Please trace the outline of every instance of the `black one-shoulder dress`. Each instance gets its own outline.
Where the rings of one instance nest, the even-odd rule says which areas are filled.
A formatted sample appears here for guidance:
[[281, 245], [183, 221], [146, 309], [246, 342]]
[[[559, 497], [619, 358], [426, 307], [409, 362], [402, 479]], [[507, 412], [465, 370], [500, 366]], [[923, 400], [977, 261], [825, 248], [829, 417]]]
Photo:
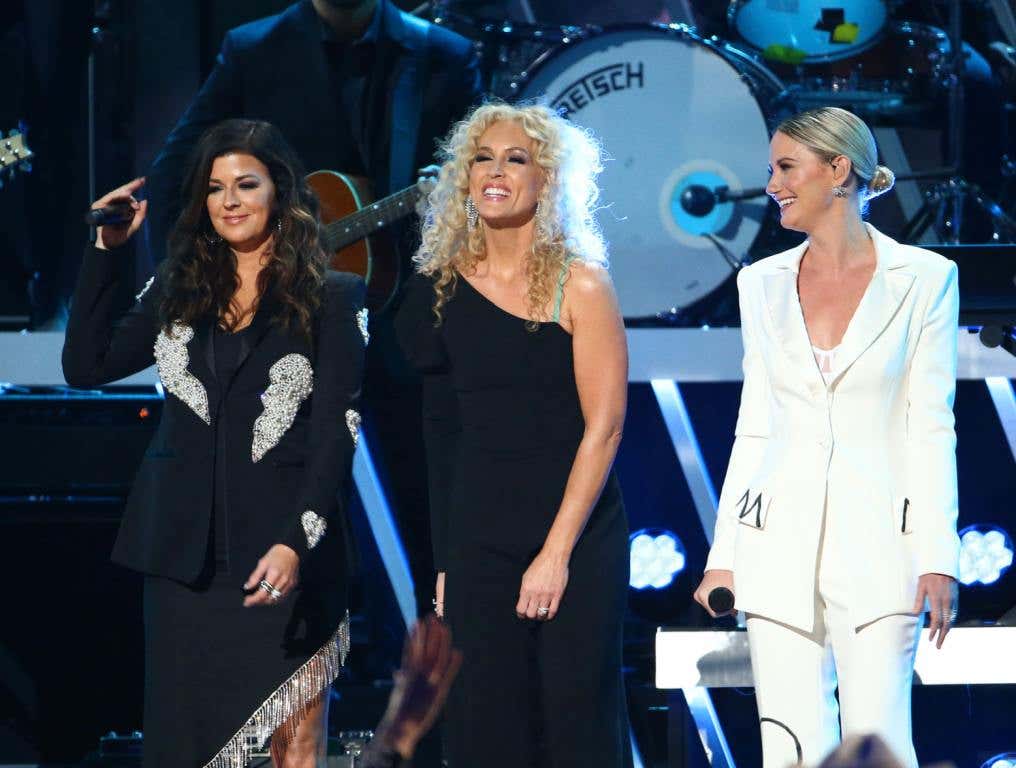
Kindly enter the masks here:
[[402, 346], [424, 376], [424, 415], [435, 561], [439, 571], [446, 571], [445, 615], [465, 659], [448, 704], [446, 720], [446, 757], [450, 768], [520, 768], [531, 765], [618, 768], [626, 763], [629, 746], [621, 671], [622, 626], [628, 578], [627, 522], [616, 477], [612, 470], [571, 557], [569, 582], [556, 618], [546, 623], [518, 619], [515, 610], [523, 573], [541, 548], [558, 510], [585, 426], [574, 375], [572, 337], [556, 322], [541, 323], [532, 331], [525, 320], [496, 306], [461, 277], [435, 326], [433, 285], [420, 275], [409, 285], [397, 323]]

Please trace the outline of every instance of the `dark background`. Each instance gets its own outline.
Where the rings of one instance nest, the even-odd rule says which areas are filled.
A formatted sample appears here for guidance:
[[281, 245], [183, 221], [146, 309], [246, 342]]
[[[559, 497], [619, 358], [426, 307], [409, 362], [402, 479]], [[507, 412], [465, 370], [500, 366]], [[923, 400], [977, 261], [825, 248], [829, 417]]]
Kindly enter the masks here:
[[[108, 563], [125, 490], [160, 407], [158, 399], [57, 400], [30, 407], [0, 397], [0, 528], [5, 606], [0, 634], [0, 763], [75, 763], [96, 746], [101, 733], [140, 729], [143, 674], [139, 578]], [[0, 192], [0, 328], [59, 328], [85, 233], [79, 215], [97, 195], [147, 169], [165, 137], [211, 67], [226, 29], [285, 8], [282, 0], [138, 1], [29, 0], [5, 3], [0, 20], [1, 130], [25, 120], [37, 159], [32, 173], [15, 177]], [[687, 547], [688, 565], [668, 590], [631, 594], [626, 653], [632, 723], [647, 764], [665, 765], [667, 695], [652, 689], [652, 640], [657, 625], [712, 626], [690, 597], [705, 561], [706, 541], [649, 384], [631, 385], [626, 433], [617, 463], [632, 530], [659, 526], [674, 531]], [[916, 689], [915, 736], [923, 760], [953, 759], [959, 766], [978, 765], [991, 754], [1016, 749], [1016, 690], [1005, 685]], [[1016, 468], [984, 382], [968, 381], [959, 384], [956, 404], [962, 525], [996, 524], [1016, 534]], [[379, 714], [399, 637], [378, 637], [388, 625], [374, 617], [391, 614], [395, 602], [388, 586], [358, 596], [354, 653], [332, 713], [332, 730], [371, 726]], [[698, 3], [692, 20], [685, 3], [641, 0], [622, 3], [530, 0], [539, 21], [550, 24], [695, 21], [721, 33], [726, 2]], [[730, 448], [740, 387], [732, 382], [680, 386], [715, 488], [720, 488]], [[716, 705], [739, 765], [759, 765], [754, 699], [748, 691], [716, 691]], [[960, 623], [993, 621], [1016, 604], [1016, 568], [992, 586], [962, 589]], [[387, 583], [359, 505], [354, 505], [354, 521], [364, 553], [363, 581]], [[451, 4], [464, 14], [524, 19], [524, 7], [516, 1]], [[94, 110], [96, 174], [89, 179], [88, 109]], [[426, 558], [429, 542], [408, 537], [403, 541], [411, 559]], [[148, 276], [145, 253], [137, 253], [138, 283]], [[688, 765], [703, 760], [690, 741]]]

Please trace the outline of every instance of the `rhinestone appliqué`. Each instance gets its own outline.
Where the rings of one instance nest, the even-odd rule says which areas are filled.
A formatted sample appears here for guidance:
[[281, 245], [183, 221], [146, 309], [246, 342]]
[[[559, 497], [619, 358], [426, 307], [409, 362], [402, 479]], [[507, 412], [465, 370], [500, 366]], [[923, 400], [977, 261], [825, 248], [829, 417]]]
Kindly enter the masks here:
[[301, 522], [307, 541], [308, 549], [313, 549], [319, 542], [325, 533], [327, 526], [327, 520], [309, 509], [301, 514]]
[[350, 432], [355, 449], [358, 445], [359, 435], [359, 429], [362, 419], [359, 413], [354, 410], [350, 409], [345, 412], [346, 425]]
[[253, 425], [252, 460], [256, 463], [272, 448], [276, 446], [295, 419], [298, 410], [303, 400], [310, 395], [313, 387], [313, 369], [307, 357], [292, 352], [276, 361], [269, 370], [269, 385], [260, 397], [265, 410], [258, 416]]
[[154, 351], [160, 378], [165, 389], [173, 394], [194, 411], [206, 424], [210, 424], [210, 418], [207, 392], [201, 383], [187, 368], [190, 360], [186, 345], [194, 338], [194, 330], [184, 323], [174, 323], [169, 330], [163, 329], [157, 337], [154, 346]]
[[144, 295], [148, 292], [154, 281], [155, 277], [153, 274], [148, 280], [144, 286], [139, 293], [135, 297], [137, 301], [140, 301]]
[[362, 308], [356, 315], [357, 323], [365, 344], [366, 346], [369, 342], [370, 336], [368, 328], [368, 308]]

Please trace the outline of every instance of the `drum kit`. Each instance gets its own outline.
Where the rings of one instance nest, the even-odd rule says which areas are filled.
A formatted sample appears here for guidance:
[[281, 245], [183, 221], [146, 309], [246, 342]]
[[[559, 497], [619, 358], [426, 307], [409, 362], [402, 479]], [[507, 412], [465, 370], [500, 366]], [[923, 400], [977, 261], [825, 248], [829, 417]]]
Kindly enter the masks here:
[[794, 243], [779, 227], [765, 193], [769, 135], [781, 119], [797, 111], [823, 105], [843, 106], [875, 125], [907, 125], [941, 112], [948, 95], [952, 47], [947, 32], [925, 24], [894, 20], [885, 0], [842, 0], [833, 7], [819, 0], [730, 0], [727, 16], [729, 39], [703, 35], [687, 24], [630, 24], [606, 27], [545, 25], [475, 19], [450, 2], [434, 6], [434, 19], [478, 40], [489, 91], [509, 101], [540, 99], [598, 136], [609, 159], [599, 181], [606, 206], [597, 217], [610, 246], [612, 272], [622, 309], [629, 324], [720, 325], [736, 317], [734, 278], [740, 266]]

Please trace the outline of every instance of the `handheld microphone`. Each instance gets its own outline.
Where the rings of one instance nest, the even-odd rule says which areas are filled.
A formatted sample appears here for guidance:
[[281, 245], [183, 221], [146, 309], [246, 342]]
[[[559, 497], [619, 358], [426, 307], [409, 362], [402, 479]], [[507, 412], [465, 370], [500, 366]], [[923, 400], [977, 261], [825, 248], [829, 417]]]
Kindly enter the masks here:
[[716, 587], [710, 591], [707, 600], [709, 606], [716, 614], [721, 615], [726, 613], [732, 610], [734, 606], [734, 596], [730, 589], [723, 587]]
[[1011, 327], [1006, 327], [994, 325], [984, 325], [979, 332], [979, 338], [982, 344], [989, 348], [995, 348], [1000, 346], [1012, 355], [1016, 356], [1016, 330]]
[[116, 203], [101, 208], [93, 209], [87, 212], [84, 217], [84, 222], [88, 225], [98, 227], [108, 225], [123, 224], [131, 222], [135, 214], [135, 210], [127, 203]]

